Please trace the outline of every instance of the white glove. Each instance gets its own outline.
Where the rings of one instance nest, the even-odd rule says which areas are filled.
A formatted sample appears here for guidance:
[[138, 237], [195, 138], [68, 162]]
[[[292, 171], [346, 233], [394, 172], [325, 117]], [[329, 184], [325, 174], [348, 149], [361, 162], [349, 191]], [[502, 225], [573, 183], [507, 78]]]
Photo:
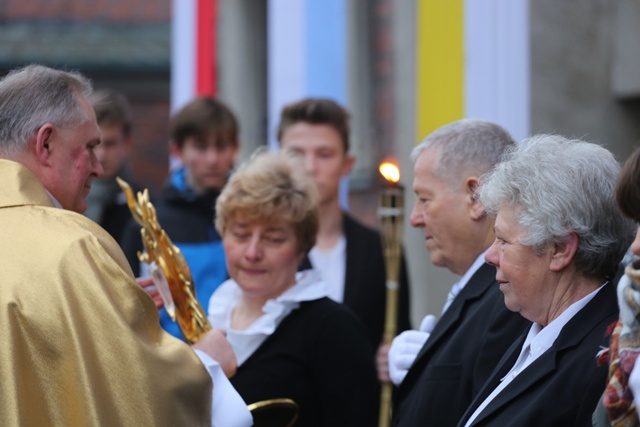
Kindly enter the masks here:
[[428, 315], [422, 320], [419, 331], [411, 330], [405, 331], [393, 339], [388, 355], [389, 365], [389, 374], [393, 384], [398, 385], [403, 381], [415, 359], [429, 337], [436, 324], [436, 318], [432, 315]]

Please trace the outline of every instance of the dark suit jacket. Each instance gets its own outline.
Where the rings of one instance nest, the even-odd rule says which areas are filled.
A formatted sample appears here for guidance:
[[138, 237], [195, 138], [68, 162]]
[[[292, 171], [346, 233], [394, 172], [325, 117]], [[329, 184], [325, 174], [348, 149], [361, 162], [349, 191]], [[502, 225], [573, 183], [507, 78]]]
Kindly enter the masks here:
[[[376, 231], [361, 224], [344, 212], [343, 219], [343, 226], [346, 242], [346, 263], [344, 304], [352, 310], [363, 322], [367, 329], [368, 339], [375, 351], [381, 342], [384, 328], [386, 300], [386, 274], [380, 234]], [[404, 258], [401, 265], [400, 284], [398, 299], [398, 333], [411, 328], [409, 317], [409, 288]], [[301, 269], [310, 268], [311, 264], [307, 258], [303, 261]]]
[[471, 278], [439, 321], [395, 394], [392, 423], [396, 426], [436, 426], [440, 427], [455, 426], [467, 408], [508, 348], [523, 332], [530, 323], [516, 313], [512, 313], [505, 307], [503, 295], [495, 281], [495, 268], [485, 263]]
[[[596, 354], [603, 347], [608, 346], [609, 338], [606, 334], [607, 328], [618, 319], [618, 308], [614, 283], [609, 283], [581, 310], [565, 325], [552, 347], [519, 374], [483, 411], [473, 422], [472, 426], [555, 426], [559, 427], [576, 426], [591, 426], [592, 414], [605, 388], [608, 369], [606, 365], [598, 367], [596, 363]], [[476, 409], [493, 390], [517, 360], [526, 336], [522, 335], [507, 352], [458, 425], [463, 426]]]

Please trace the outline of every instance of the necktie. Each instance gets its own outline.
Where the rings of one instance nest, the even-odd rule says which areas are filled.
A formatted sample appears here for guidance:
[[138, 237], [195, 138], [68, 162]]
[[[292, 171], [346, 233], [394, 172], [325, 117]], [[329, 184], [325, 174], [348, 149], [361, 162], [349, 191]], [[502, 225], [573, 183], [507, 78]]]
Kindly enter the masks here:
[[452, 287], [450, 291], [447, 296], [447, 298], [442, 311], [442, 315], [447, 310], [453, 301], [460, 291], [461, 289], [459, 282], [455, 282]]

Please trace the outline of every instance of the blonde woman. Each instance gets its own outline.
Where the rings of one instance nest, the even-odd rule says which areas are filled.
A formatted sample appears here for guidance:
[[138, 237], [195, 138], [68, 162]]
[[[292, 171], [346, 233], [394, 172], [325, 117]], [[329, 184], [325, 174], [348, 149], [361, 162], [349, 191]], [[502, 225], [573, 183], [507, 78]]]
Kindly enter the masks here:
[[216, 202], [216, 226], [222, 238], [230, 278], [212, 296], [209, 306], [209, 318], [213, 326], [224, 329], [238, 360], [238, 371], [230, 381], [247, 403], [276, 398], [290, 398], [298, 403], [301, 411], [296, 426], [329, 426], [350, 425], [367, 426], [376, 424], [378, 391], [373, 353], [363, 325], [346, 307], [327, 298], [328, 289], [315, 270], [298, 271], [298, 266], [315, 242], [318, 225], [318, 199], [314, 182], [295, 167], [293, 160], [282, 155], [261, 152], [234, 174]]

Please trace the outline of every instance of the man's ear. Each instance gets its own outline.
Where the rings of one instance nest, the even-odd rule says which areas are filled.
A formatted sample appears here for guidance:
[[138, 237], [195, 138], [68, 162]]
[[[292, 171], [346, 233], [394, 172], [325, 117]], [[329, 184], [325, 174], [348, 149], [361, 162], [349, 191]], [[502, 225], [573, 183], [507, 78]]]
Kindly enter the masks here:
[[38, 163], [49, 166], [51, 163], [51, 154], [54, 147], [53, 141], [54, 127], [52, 124], [48, 123], [39, 128], [35, 137], [35, 152]]
[[346, 153], [344, 159], [342, 171], [342, 176], [344, 177], [350, 175], [353, 169], [355, 162], [355, 156], [354, 156], [350, 154]]
[[578, 235], [574, 232], [572, 232], [566, 237], [564, 242], [553, 245], [553, 250], [550, 263], [550, 270], [556, 272], [561, 270], [571, 263], [578, 247], [579, 239]]
[[171, 140], [168, 146], [169, 154], [174, 157], [179, 159], [182, 160], [182, 150], [180, 146], [173, 140]]
[[478, 178], [474, 176], [466, 178], [464, 185], [464, 191], [465, 191], [470, 211], [470, 215], [473, 220], [479, 220], [485, 216], [486, 212], [484, 208], [478, 201], [475, 194], [479, 184]]
[[234, 148], [233, 160], [233, 164], [235, 164], [240, 154], [240, 149], [241, 145], [240, 144], [240, 140], [238, 139], [235, 144], [233, 150]]
[[123, 144], [128, 155], [132, 152], [134, 143], [133, 144], [133, 139], [131, 135], [130, 135], [123, 137]]

